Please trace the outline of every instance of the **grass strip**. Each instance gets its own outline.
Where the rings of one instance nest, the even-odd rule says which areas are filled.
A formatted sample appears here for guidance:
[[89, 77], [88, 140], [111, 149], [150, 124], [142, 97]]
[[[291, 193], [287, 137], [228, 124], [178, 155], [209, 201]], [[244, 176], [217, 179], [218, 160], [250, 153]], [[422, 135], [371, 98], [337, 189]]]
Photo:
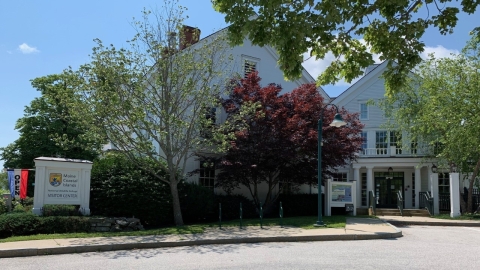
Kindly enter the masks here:
[[[42, 234], [23, 236], [14, 236], [2, 239], [0, 239], [0, 243], [7, 242], [41, 240], [55, 239], [78, 238], [108, 237], [129, 236], [150, 236], [161, 235], [184, 234], [188, 234], [203, 233], [206, 228], [211, 228], [218, 227], [218, 222], [214, 223], [207, 223], [190, 225], [175, 227], [168, 227], [127, 232], [89, 232], [75, 233], [53, 234]], [[317, 220], [317, 216], [303, 216], [301, 217], [291, 217], [283, 219], [283, 225], [286, 226], [298, 227], [304, 229], [340, 228], [344, 228], [346, 224], [346, 216], [337, 216], [323, 217], [323, 221], [326, 226], [324, 227], [315, 227], [314, 225]], [[263, 220], [263, 226], [280, 226], [280, 218], [268, 218]], [[260, 227], [260, 219], [245, 219], [243, 222], [243, 226], [256, 226]], [[240, 220], [222, 221], [222, 227], [238, 227], [240, 223]]]

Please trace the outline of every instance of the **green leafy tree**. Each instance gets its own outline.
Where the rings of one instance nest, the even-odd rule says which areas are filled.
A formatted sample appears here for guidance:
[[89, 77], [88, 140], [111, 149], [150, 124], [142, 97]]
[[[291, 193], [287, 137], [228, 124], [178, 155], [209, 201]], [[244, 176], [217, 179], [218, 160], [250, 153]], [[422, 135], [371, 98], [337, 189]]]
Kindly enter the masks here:
[[9, 190], [8, 181], [8, 177], [6, 172], [0, 172], [0, 193], [3, 193], [3, 191], [8, 190]]
[[[364, 73], [362, 69], [374, 63], [372, 54], [380, 54], [380, 60], [394, 60], [398, 65], [389, 65], [389, 69], [385, 74], [388, 93], [393, 93], [398, 85], [403, 84], [409, 71], [421, 62], [420, 54], [426, 45], [420, 40], [428, 27], [435, 27], [443, 34], [452, 33], [457, 21], [460, 10], [452, 0], [401, 0], [391, 1], [379, 0], [367, 1], [349, 0], [345, 1], [331, 0], [316, 1], [310, 0], [212, 0], [215, 9], [226, 15], [226, 21], [231, 24], [228, 30], [231, 42], [240, 45], [246, 35], [256, 45], [271, 45], [275, 47], [280, 57], [278, 62], [287, 78], [296, 78], [301, 75], [302, 69], [303, 54], [308, 52], [317, 59], [323, 59], [328, 52], [332, 53], [335, 59], [317, 80], [322, 85], [336, 82], [343, 78], [348, 82]], [[462, 12], [473, 14], [480, 2], [473, 0], [462, 0], [461, 5]]]
[[400, 130], [408, 131], [410, 139], [420, 142], [435, 150], [430, 153], [446, 166], [456, 164], [462, 172], [469, 173], [469, 189], [467, 211], [472, 213], [472, 193], [475, 180], [479, 173], [480, 167], [480, 37], [474, 35], [461, 54], [446, 58], [436, 59], [432, 56], [420, 65], [415, 75], [410, 76], [407, 84], [400, 89], [398, 93], [387, 99], [384, 105], [394, 120], [393, 124]]
[[30, 168], [34, 167], [34, 159], [41, 156], [60, 157], [93, 160], [98, 154], [98, 149], [100, 149], [103, 141], [97, 140], [98, 136], [93, 136], [88, 128], [80, 123], [75, 117], [71, 105], [75, 97], [73, 89], [70, 87], [76, 79], [68, 74], [64, 73], [40, 77], [32, 80], [32, 86], [41, 92], [41, 96], [36, 98], [25, 108], [23, 117], [18, 120], [15, 127], [19, 132], [19, 138], [4, 148], [0, 148], [0, 157], [4, 162], [4, 166], [8, 168]]
[[[93, 50], [91, 62], [83, 66], [77, 71], [69, 71], [79, 77], [78, 92], [82, 100], [76, 107], [78, 112], [92, 128], [103, 130], [111, 143], [132, 162], [155, 176], [157, 181], [168, 184], [172, 195], [174, 220], [176, 225], [183, 225], [183, 221], [178, 192], [178, 185], [185, 175], [187, 161], [197, 152], [214, 151], [227, 146], [223, 132], [214, 132], [216, 126], [211, 123], [213, 117], [206, 117], [211, 108], [219, 107], [218, 99], [225, 79], [233, 74], [225, 74], [230, 70], [227, 51], [227, 43], [222, 32], [194, 43], [188, 42], [189, 38], [198, 39], [198, 30], [185, 28], [183, 24], [185, 8], [177, 6], [177, 1], [165, 0], [165, 7], [156, 12], [144, 11], [142, 20], [132, 23], [138, 33], [129, 41], [131, 49], [118, 49], [113, 46], [105, 46], [97, 39], [97, 45]], [[156, 161], [158, 166], [165, 168], [168, 178], [151, 170], [152, 166], [143, 166], [137, 157], [146, 157]], [[210, 136], [203, 136], [206, 127], [211, 127]]]

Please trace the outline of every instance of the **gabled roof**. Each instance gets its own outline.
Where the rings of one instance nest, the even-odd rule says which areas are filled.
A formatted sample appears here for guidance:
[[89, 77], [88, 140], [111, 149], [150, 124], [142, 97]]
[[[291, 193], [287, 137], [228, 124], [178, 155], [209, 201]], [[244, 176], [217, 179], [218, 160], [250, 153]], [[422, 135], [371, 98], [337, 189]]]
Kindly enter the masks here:
[[349, 96], [357, 91], [362, 88], [362, 86], [371, 79], [380, 77], [386, 69], [388, 63], [389, 62], [385, 61], [380, 64], [376, 64], [378, 65], [372, 69], [356, 82], [334, 99], [333, 103], [337, 104], [341, 102]]
[[[315, 80], [307, 70], [302, 66], [302, 78], [298, 79], [293, 82], [295, 82], [300, 86], [301, 84], [308, 83], [315, 83]], [[279, 56], [276, 51], [272, 46], [268, 45], [263, 46], [253, 45], [263, 48], [278, 62]], [[202, 38], [196, 43], [199, 43], [207, 39], [222, 32], [227, 30], [229, 26], [226, 27], [221, 29]], [[322, 87], [318, 86], [317, 88], [323, 96], [329, 98], [327, 99], [331, 99], [331, 98], [325, 91]], [[300, 81], [304, 78], [304, 82]], [[246, 40], [249, 37], [245, 37]]]

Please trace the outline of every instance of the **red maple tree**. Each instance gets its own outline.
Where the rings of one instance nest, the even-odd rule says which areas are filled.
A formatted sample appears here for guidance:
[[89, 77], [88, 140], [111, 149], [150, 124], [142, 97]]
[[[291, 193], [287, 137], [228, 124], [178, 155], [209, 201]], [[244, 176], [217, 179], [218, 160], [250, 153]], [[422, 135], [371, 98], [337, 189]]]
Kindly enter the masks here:
[[[222, 101], [223, 107], [227, 114], [227, 118], [239, 113], [242, 105], [246, 102], [255, 102], [259, 104], [256, 114], [245, 119], [248, 128], [236, 130], [236, 138], [228, 152], [223, 156], [217, 166], [220, 172], [217, 176], [217, 186], [221, 187], [228, 192], [244, 186], [250, 193], [257, 207], [263, 205], [266, 210], [275, 201], [280, 193], [278, 187], [283, 188], [308, 184], [317, 185], [317, 123], [326, 104], [314, 84], [305, 84], [288, 93], [281, 95], [282, 87], [276, 84], [270, 84], [264, 87], [259, 86], [261, 79], [256, 71], [244, 79], [237, 81], [230, 91], [230, 96]], [[322, 171], [324, 176], [331, 174], [339, 167], [356, 158], [355, 154], [360, 151], [362, 140], [360, 133], [363, 126], [358, 119], [358, 113], [349, 113], [343, 108], [339, 111], [347, 125], [339, 128], [329, 126], [336, 112], [335, 108], [329, 106], [324, 109], [323, 116], [323, 130]], [[266, 197], [262, 204], [260, 196], [259, 188], [266, 189]]]

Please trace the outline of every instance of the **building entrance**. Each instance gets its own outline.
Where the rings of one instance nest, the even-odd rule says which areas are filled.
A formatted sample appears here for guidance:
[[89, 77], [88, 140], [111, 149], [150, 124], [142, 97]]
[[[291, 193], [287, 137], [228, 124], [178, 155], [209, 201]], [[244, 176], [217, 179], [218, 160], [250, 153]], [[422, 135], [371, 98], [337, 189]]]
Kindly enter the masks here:
[[377, 208], [397, 208], [397, 200], [398, 202], [397, 192], [401, 191], [403, 198], [404, 188], [404, 172], [395, 172], [391, 173], [385, 172], [374, 172], [375, 186], [375, 195], [377, 198]]

